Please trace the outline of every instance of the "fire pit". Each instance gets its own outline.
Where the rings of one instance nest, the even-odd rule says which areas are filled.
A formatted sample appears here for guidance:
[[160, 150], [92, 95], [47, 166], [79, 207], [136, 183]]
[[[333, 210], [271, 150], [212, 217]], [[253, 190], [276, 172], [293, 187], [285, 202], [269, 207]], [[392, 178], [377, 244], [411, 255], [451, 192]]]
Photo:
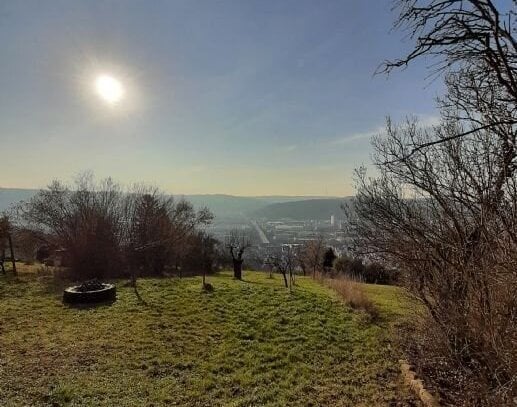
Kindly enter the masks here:
[[103, 283], [96, 280], [91, 280], [85, 282], [80, 285], [69, 287], [64, 290], [63, 298], [63, 302], [69, 304], [87, 304], [105, 302], [112, 302], [116, 300], [116, 288], [114, 284]]

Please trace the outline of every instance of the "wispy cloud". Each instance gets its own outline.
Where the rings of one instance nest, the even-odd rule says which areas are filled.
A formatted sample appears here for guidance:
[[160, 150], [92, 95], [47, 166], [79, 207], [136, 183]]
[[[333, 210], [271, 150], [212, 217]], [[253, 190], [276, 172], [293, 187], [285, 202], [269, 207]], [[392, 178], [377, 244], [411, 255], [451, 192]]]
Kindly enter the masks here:
[[[354, 133], [334, 139], [329, 142], [330, 145], [343, 145], [348, 144], [355, 141], [364, 140], [369, 140], [373, 137], [384, 133], [385, 129], [384, 125], [376, 127], [374, 130], [369, 131]], [[417, 119], [420, 126], [427, 127], [437, 126], [440, 122], [440, 116], [436, 115], [417, 114], [413, 116]]]
[[380, 126], [373, 130], [365, 132], [354, 133], [352, 134], [341, 137], [331, 140], [329, 144], [334, 145], [341, 145], [348, 144], [355, 141], [364, 140], [368, 140], [384, 131], [384, 127]]

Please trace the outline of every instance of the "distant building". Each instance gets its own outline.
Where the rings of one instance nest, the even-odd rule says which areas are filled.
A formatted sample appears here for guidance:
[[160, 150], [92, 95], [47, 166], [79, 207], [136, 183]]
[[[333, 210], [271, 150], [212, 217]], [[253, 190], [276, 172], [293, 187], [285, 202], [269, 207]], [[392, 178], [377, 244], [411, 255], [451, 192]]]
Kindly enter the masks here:
[[333, 215], [331, 215], [330, 220], [330, 224], [331, 226], [335, 226], [335, 216]]

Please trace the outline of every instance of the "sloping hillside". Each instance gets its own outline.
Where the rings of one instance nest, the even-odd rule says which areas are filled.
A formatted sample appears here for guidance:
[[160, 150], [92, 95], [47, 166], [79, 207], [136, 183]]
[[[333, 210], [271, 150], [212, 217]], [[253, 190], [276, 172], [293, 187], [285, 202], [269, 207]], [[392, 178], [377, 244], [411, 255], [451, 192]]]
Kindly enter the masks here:
[[274, 203], [254, 211], [251, 215], [255, 218], [276, 219], [291, 219], [295, 220], [314, 219], [320, 220], [329, 219], [331, 215], [335, 215], [336, 219], [345, 217], [341, 205], [352, 198], [348, 197], [346, 198], [333, 198], [317, 199], [303, 200], [291, 202]]
[[[214, 287], [212, 294], [201, 291], [201, 278], [143, 279], [139, 281], [140, 293], [146, 303], [141, 303], [124, 281], [117, 281], [118, 299], [113, 305], [86, 309], [78, 309], [62, 306], [59, 279], [31, 271], [20, 265], [19, 278], [11, 280], [0, 275], [2, 327], [0, 346], [2, 350], [0, 406], [231, 406], [413, 406], [413, 400], [400, 385], [397, 357], [385, 326], [379, 323], [371, 323], [339, 301], [333, 293], [309, 278], [300, 277], [293, 293], [285, 289], [278, 274], [272, 280], [264, 273], [246, 272], [243, 281], [235, 281], [228, 272], [207, 278]], [[385, 295], [398, 302], [395, 288], [386, 287]], [[391, 315], [381, 310], [383, 320]]]
[[244, 197], [218, 194], [214, 195], [210, 194], [204, 195], [181, 195], [176, 198], [184, 198], [192, 203], [196, 208], [204, 207], [208, 207], [216, 217], [237, 217], [245, 213], [253, 211], [265, 206], [267, 204], [259, 199], [252, 197]]

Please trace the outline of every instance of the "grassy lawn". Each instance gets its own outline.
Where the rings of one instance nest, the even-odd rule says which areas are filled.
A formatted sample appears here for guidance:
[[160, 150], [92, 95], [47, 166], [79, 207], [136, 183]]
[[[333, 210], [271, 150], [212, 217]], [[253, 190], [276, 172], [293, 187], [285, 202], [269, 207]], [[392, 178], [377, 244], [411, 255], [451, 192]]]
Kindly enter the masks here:
[[197, 406], [401, 406], [416, 405], [400, 383], [396, 352], [390, 346], [387, 327], [400, 311], [404, 300], [398, 289], [390, 287], [367, 288], [381, 308], [381, 321], [374, 324], [342, 304], [331, 291], [308, 278], [299, 278], [295, 292], [290, 293], [283, 287], [279, 275], [272, 279], [263, 273], [245, 272], [244, 281], [235, 281], [228, 272], [208, 277], [216, 290], [211, 293], [201, 292], [201, 278], [145, 279], [139, 281], [140, 292], [147, 304], [140, 304], [131, 289], [118, 282], [118, 301], [112, 305], [88, 309], [68, 308], [61, 303], [61, 293], [52, 278], [22, 271], [17, 279], [0, 276], [0, 405], [5, 406], [151, 406], [174, 405]]

